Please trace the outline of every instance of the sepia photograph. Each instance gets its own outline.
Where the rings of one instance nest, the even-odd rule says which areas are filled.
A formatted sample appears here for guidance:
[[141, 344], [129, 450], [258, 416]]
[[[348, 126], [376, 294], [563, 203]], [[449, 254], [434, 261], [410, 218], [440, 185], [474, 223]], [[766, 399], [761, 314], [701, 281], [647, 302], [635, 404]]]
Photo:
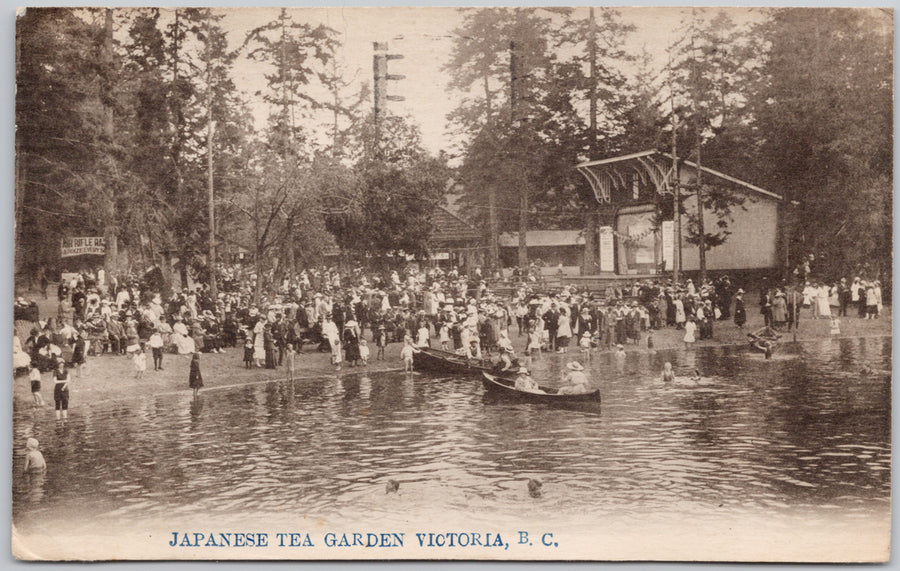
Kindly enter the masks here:
[[11, 553], [25, 561], [183, 560], [331, 560], [888, 562], [891, 542], [892, 274], [894, 21], [892, 8], [726, 7], [26, 7], [15, 12], [15, 75]]

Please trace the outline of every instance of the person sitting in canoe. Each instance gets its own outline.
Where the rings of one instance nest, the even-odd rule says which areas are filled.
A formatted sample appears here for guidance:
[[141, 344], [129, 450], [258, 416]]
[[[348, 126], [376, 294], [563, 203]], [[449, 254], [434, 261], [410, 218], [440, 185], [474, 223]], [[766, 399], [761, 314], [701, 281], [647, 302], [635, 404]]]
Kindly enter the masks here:
[[456, 351], [456, 353], [469, 359], [481, 361], [483, 357], [479, 340], [477, 337], [471, 337], [467, 347], [462, 347]]
[[589, 382], [582, 365], [576, 361], [568, 362], [566, 366], [568, 370], [564, 375], [562, 380], [564, 385], [559, 388], [558, 394], [584, 394], [589, 392]]
[[515, 371], [518, 366], [518, 361], [511, 349], [507, 347], [503, 347], [501, 350], [500, 357], [497, 363], [493, 365], [493, 370], [498, 373]]
[[538, 385], [530, 375], [526, 367], [520, 367], [517, 372], [514, 388], [521, 391], [544, 394], [544, 391], [540, 389]]

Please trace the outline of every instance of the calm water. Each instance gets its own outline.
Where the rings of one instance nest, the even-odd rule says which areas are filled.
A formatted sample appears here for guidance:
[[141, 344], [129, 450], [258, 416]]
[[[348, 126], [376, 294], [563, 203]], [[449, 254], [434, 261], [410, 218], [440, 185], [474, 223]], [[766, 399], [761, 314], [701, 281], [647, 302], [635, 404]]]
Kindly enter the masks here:
[[[14, 411], [14, 522], [24, 531], [49, 525], [107, 521], [125, 524], [155, 518], [229, 522], [252, 521], [252, 514], [294, 514], [351, 521], [432, 518], [438, 513], [497, 523], [532, 517], [578, 519], [613, 513], [627, 517], [668, 510], [697, 513], [766, 513], [799, 510], [864, 518], [874, 510], [887, 513], [890, 501], [890, 337], [815, 341], [785, 348], [770, 362], [739, 347], [629, 354], [624, 374], [616, 374], [609, 355], [595, 356], [589, 367], [603, 392], [602, 410], [571, 410], [489, 401], [478, 380], [392, 373], [363, 375], [205, 391], [195, 404], [188, 394], [138, 398], [126, 402], [78, 403], [66, 428], [57, 427], [46, 410], [36, 414], [27, 406]], [[22, 443], [29, 435], [38, 438], [51, 470], [44, 481], [22, 478]], [[681, 375], [699, 366], [706, 378], [664, 385], [657, 376], [667, 359]], [[523, 482], [532, 476], [544, 481], [544, 498], [531, 502]], [[535, 367], [537, 377], [559, 371], [558, 356], [547, 357]], [[388, 477], [401, 482], [400, 500], [383, 492]], [[863, 363], [876, 369], [871, 375], [860, 375]]]

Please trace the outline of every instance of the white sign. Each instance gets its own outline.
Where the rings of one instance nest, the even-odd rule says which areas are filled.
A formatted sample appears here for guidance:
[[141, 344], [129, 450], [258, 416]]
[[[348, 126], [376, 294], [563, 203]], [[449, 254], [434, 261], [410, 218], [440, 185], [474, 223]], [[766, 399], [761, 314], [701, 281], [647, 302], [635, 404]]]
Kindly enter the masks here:
[[105, 255], [105, 237], [78, 237], [76, 238], [65, 238], [61, 239], [61, 258], [69, 257], [81, 255]]
[[662, 221], [662, 257], [665, 263], [666, 270], [670, 270], [673, 268], [674, 260], [674, 221]]
[[612, 227], [605, 226], [599, 228], [600, 269], [601, 272], [611, 272], [615, 271], [614, 264], [614, 250], [613, 231]]

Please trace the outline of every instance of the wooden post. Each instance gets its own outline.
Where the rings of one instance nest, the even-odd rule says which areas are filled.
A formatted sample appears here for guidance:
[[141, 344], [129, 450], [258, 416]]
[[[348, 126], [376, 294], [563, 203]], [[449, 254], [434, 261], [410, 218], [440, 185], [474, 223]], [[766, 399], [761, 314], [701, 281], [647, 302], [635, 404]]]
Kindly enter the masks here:
[[216, 269], [215, 218], [213, 172], [213, 140], [215, 125], [212, 114], [212, 79], [211, 66], [210, 9], [207, 9], [206, 18], [206, 44], [205, 48], [207, 85], [207, 164], [208, 174], [207, 178], [208, 190], [209, 245], [208, 260], [210, 295], [214, 301], [217, 297], [217, 288]]
[[[529, 183], [523, 176], [519, 183], [519, 209], [518, 232], [518, 267], [523, 268], [528, 267], [527, 241], [528, 221], [527, 216]], [[510, 55], [510, 123], [511, 133], [515, 134], [519, 124], [516, 114], [517, 99], [519, 95], [517, 88], [518, 75], [516, 49], [515, 41], [511, 41], [509, 45]]]

